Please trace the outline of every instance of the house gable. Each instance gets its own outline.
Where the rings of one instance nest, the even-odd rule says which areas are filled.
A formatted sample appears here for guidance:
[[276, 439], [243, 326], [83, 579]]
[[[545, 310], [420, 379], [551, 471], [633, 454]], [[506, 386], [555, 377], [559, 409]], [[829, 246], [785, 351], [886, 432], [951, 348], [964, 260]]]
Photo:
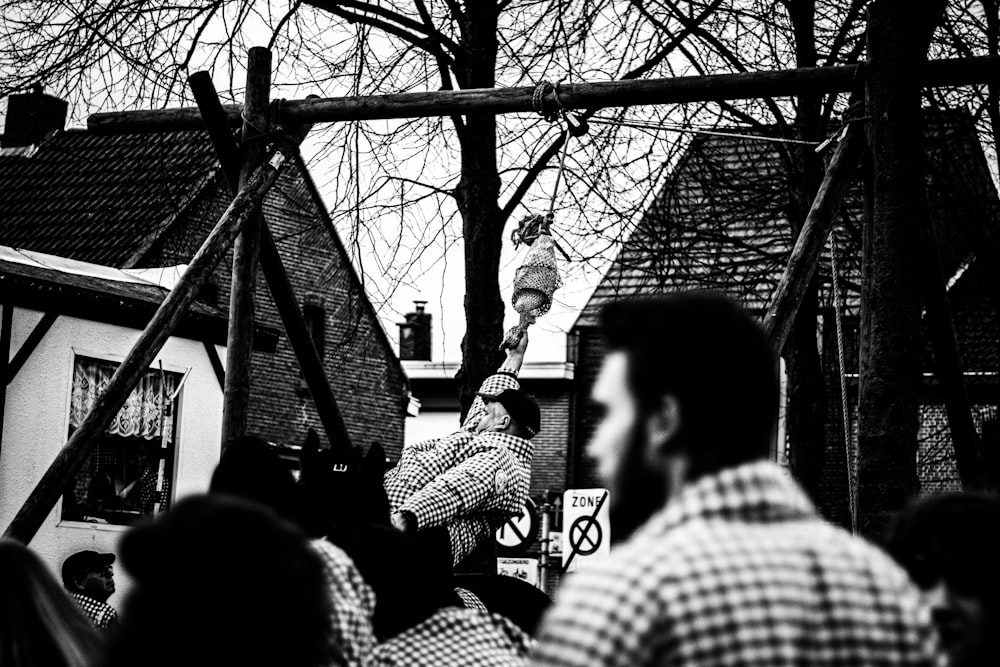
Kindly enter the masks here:
[[[0, 243], [121, 267], [153, 267], [188, 263], [232, 199], [220, 176], [212, 146], [203, 132], [186, 132], [106, 137], [80, 131], [56, 132], [29, 157], [0, 157], [0, 217], [6, 221], [0, 232]], [[298, 299], [312, 303], [324, 314], [326, 337], [322, 361], [354, 444], [366, 445], [377, 439], [392, 454], [401, 449], [407, 392], [406, 377], [301, 161], [291, 163], [265, 198], [263, 208]], [[250, 429], [275, 443], [299, 444], [310, 426], [322, 432], [315, 407], [299, 373], [297, 360], [282, 332], [275, 355], [254, 355]], [[232, 257], [231, 249], [200, 297], [206, 306], [228, 311]], [[257, 322], [283, 330], [262, 275], [257, 272]]]

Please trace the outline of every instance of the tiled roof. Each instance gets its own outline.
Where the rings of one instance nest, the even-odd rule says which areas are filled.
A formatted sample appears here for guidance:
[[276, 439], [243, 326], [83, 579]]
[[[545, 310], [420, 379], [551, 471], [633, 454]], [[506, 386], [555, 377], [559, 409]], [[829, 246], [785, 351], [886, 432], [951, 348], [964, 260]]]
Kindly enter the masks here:
[[[602, 305], [617, 299], [695, 288], [717, 289], [731, 294], [752, 309], [765, 309], [783, 272], [794, 240], [789, 222], [790, 187], [784, 162], [789, 159], [781, 144], [766, 139], [771, 130], [733, 128], [734, 136], [708, 136], [695, 139], [595, 290], [574, 326], [594, 326]], [[985, 170], [982, 150], [967, 116], [949, 113], [928, 117], [926, 142], [930, 165], [929, 192], [932, 219], [946, 274], [955, 270], [968, 257], [969, 241], [958, 236], [970, 214], [957, 212], [951, 198], [942, 195], [951, 177], [935, 176], [957, 154], [978, 154]], [[862, 205], [860, 173], [838, 209], [838, 274], [847, 308], [856, 308], [859, 300]], [[825, 250], [819, 268], [824, 298], [831, 303], [829, 252]], [[740, 135], [758, 133], [760, 139]]]
[[80, 130], [60, 131], [42, 142], [31, 156], [0, 155], [0, 244], [117, 267], [129, 267], [142, 249], [160, 234], [197, 197], [205, 183], [214, 176], [215, 155], [205, 134], [198, 132], [101, 137]]

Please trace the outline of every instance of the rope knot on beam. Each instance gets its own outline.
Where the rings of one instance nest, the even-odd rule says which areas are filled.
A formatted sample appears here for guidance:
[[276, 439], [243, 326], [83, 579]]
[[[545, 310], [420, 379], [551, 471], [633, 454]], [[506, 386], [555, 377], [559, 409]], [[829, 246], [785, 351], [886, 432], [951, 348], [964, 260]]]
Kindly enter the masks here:
[[[543, 119], [549, 122], [556, 122], [564, 108], [559, 97], [558, 90], [559, 84], [553, 84], [548, 81], [542, 81], [536, 85], [532, 95], [532, 110], [541, 115]], [[554, 101], [554, 106], [549, 104], [547, 98], [550, 92]]]

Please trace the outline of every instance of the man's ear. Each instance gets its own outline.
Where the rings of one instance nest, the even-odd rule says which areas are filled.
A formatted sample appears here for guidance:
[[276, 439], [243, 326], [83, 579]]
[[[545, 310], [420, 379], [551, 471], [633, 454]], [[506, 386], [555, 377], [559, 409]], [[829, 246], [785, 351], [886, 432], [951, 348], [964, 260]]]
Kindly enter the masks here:
[[652, 411], [647, 420], [646, 427], [646, 432], [648, 447], [648, 453], [651, 457], [656, 458], [672, 453], [676, 450], [676, 446], [682, 423], [682, 418], [680, 402], [674, 394], [667, 394], [662, 397], [657, 407]]

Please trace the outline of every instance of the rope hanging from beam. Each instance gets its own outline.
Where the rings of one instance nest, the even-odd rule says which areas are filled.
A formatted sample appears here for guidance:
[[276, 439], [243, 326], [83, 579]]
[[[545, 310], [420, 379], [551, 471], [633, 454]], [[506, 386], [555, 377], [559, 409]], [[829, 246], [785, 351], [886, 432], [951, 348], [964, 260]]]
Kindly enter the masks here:
[[858, 483], [856, 465], [856, 454], [853, 440], [846, 383], [846, 359], [842, 318], [843, 300], [839, 286], [836, 231], [832, 230], [829, 237], [831, 282], [833, 290], [834, 309], [837, 340], [838, 364], [838, 374], [843, 424], [849, 507], [852, 533], [858, 536]]
[[[500, 349], [515, 347], [529, 326], [550, 310], [554, 292], [562, 284], [555, 255], [557, 245], [551, 235], [551, 226], [554, 221], [554, 210], [565, 165], [565, 160], [571, 137], [584, 135], [588, 129], [586, 121], [564, 107], [559, 98], [558, 85], [545, 81], [537, 85], [532, 96], [532, 108], [549, 122], [557, 122], [561, 119], [565, 126], [557, 171], [547, 213], [529, 215], [521, 220], [511, 236], [515, 248], [523, 243], [529, 245], [529, 250], [521, 265], [516, 269], [511, 303], [519, 316], [519, 323], [508, 331], [500, 345]], [[546, 103], [550, 94], [554, 104]]]
[[644, 129], [656, 131], [666, 131], [724, 137], [750, 139], [763, 142], [804, 145], [814, 147], [818, 149], [824, 146], [829, 140], [822, 142], [780, 137], [773, 137], [757, 134], [748, 134], [700, 128], [693, 126], [669, 123], [635, 120], [637, 121], [628, 121], [603, 117], [592, 117], [588, 121], [593, 124], [618, 126], [636, 129]]

